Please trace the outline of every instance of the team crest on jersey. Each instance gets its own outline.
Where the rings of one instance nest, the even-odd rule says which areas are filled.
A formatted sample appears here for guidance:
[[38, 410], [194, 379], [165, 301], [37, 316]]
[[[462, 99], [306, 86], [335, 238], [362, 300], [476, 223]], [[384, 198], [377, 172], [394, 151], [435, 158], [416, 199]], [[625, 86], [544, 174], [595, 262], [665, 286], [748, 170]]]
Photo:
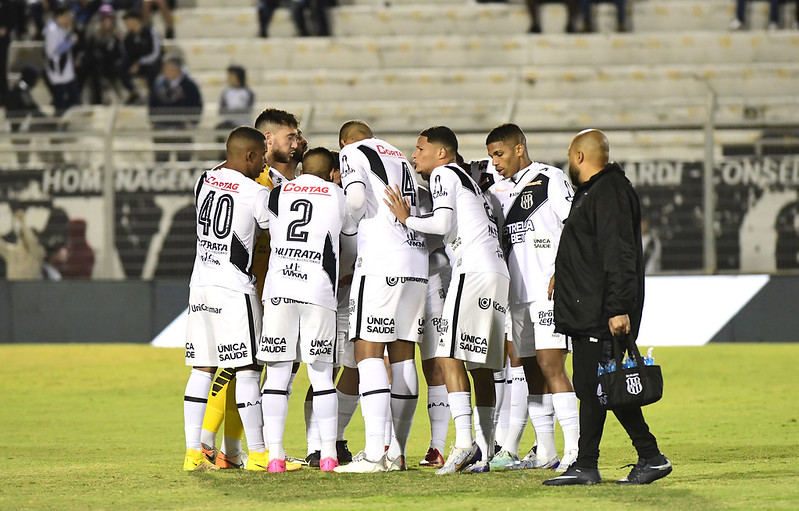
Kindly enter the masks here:
[[520, 196], [520, 205], [523, 209], [527, 210], [532, 208], [534, 204], [534, 198], [532, 193], [525, 193]]

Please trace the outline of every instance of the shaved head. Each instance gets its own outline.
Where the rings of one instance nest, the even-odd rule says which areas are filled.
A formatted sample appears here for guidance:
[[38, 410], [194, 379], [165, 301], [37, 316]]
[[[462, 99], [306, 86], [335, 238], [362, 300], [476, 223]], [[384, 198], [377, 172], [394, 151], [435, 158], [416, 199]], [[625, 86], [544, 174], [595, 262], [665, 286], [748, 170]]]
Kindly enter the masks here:
[[226, 144], [227, 162], [226, 166], [232, 170], [236, 170], [253, 179], [259, 175], [264, 165], [264, 158], [266, 150], [265, 139], [264, 134], [254, 128], [246, 126], [240, 126], [232, 131], [228, 137]]
[[340, 129], [339, 136], [340, 147], [369, 138], [374, 137], [372, 130], [365, 121], [359, 120], [350, 120], [343, 124]]
[[576, 150], [583, 152], [587, 161], [593, 163], [603, 168], [609, 162], [609, 143], [607, 137], [602, 131], [594, 129], [587, 129], [579, 133], [573, 139], [572, 144]]
[[310, 174], [321, 178], [327, 181], [331, 181], [331, 172], [335, 165], [334, 157], [331, 151], [323, 147], [317, 147], [306, 152], [302, 161], [302, 174]]
[[569, 175], [574, 185], [585, 182], [608, 165], [609, 159], [609, 141], [604, 133], [595, 129], [588, 129], [580, 132], [573, 139], [568, 149], [569, 167]]

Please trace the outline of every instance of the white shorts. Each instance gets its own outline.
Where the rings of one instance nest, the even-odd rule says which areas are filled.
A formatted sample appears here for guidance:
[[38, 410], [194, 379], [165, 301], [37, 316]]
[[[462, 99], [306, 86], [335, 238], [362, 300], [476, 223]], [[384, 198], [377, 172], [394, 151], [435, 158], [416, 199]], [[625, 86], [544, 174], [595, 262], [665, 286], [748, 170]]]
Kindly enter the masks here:
[[490, 272], [476, 272], [454, 275], [445, 300], [441, 324], [442, 335], [440, 337], [436, 353], [436, 357], [453, 358], [465, 361], [467, 370], [482, 368], [497, 370], [504, 368], [504, 347], [505, 317], [508, 299], [509, 279], [501, 274]]
[[424, 332], [424, 317], [427, 288], [427, 279], [416, 277], [390, 277], [371, 275], [355, 275], [350, 296], [349, 334], [351, 339], [360, 339], [371, 342], [389, 343], [399, 339], [416, 343], [420, 343]]
[[187, 323], [185, 353], [185, 362], [187, 366], [206, 367], [236, 368], [254, 364], [258, 338], [261, 333], [261, 307], [256, 296], [215, 286], [190, 287], [189, 300], [189, 311]]
[[555, 332], [553, 309], [553, 302], [545, 298], [530, 302], [510, 305], [510, 310], [512, 321], [512, 328], [514, 352], [517, 358], [535, 357], [537, 349], [567, 349], [567, 336]]
[[272, 298], [264, 301], [264, 323], [257, 358], [265, 362], [301, 361], [309, 364], [315, 362], [333, 363], [336, 340], [336, 318], [335, 311], [313, 304], [304, 303], [284, 298]]
[[440, 327], [441, 319], [443, 312], [446, 289], [440, 273], [434, 273], [429, 276], [427, 291], [427, 299], [425, 309], [425, 316], [424, 333], [422, 341], [420, 345], [420, 352], [421, 360], [426, 360], [435, 358], [439, 339], [441, 334]]

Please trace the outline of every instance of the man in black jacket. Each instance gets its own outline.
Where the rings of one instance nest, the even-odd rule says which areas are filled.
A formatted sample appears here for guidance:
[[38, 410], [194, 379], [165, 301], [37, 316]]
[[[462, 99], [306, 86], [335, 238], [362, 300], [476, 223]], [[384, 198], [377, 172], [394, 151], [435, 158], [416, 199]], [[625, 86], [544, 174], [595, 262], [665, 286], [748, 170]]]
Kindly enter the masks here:
[[[628, 335], [633, 339], [637, 338], [643, 309], [644, 289], [644, 269], [640, 225], [641, 216], [638, 196], [619, 165], [609, 161], [609, 144], [605, 135], [599, 130], [585, 130], [574, 138], [569, 148], [569, 175], [576, 188], [570, 213], [564, 227], [556, 260], [554, 282], [550, 284], [550, 293], [554, 292], [554, 315], [556, 331], [573, 337], [573, 374], [575, 391], [580, 401], [580, 434], [577, 461], [561, 476], [545, 481], [545, 485], [582, 485], [601, 483], [598, 467], [599, 447], [607, 412], [596, 397], [598, 364], [610, 350], [610, 343], [614, 336]], [[646, 484], [670, 474], [672, 464], [659, 450], [656, 440], [645, 421], [640, 406], [613, 411], [631, 439], [640, 457], [628, 476], [620, 480], [618, 484]]]

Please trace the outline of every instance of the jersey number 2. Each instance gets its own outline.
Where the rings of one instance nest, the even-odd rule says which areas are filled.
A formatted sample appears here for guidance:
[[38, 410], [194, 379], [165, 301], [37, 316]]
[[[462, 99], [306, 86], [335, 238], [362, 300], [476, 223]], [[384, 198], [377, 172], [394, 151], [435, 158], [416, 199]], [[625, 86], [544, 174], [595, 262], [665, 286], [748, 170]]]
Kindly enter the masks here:
[[298, 199], [293, 202], [290, 207], [290, 210], [294, 212], [301, 212], [302, 216], [298, 219], [291, 222], [290, 223], [287, 230], [287, 241], [307, 242], [308, 238], [308, 231], [301, 230], [300, 228], [310, 223], [312, 216], [312, 211], [313, 207], [311, 202], [305, 199]]

